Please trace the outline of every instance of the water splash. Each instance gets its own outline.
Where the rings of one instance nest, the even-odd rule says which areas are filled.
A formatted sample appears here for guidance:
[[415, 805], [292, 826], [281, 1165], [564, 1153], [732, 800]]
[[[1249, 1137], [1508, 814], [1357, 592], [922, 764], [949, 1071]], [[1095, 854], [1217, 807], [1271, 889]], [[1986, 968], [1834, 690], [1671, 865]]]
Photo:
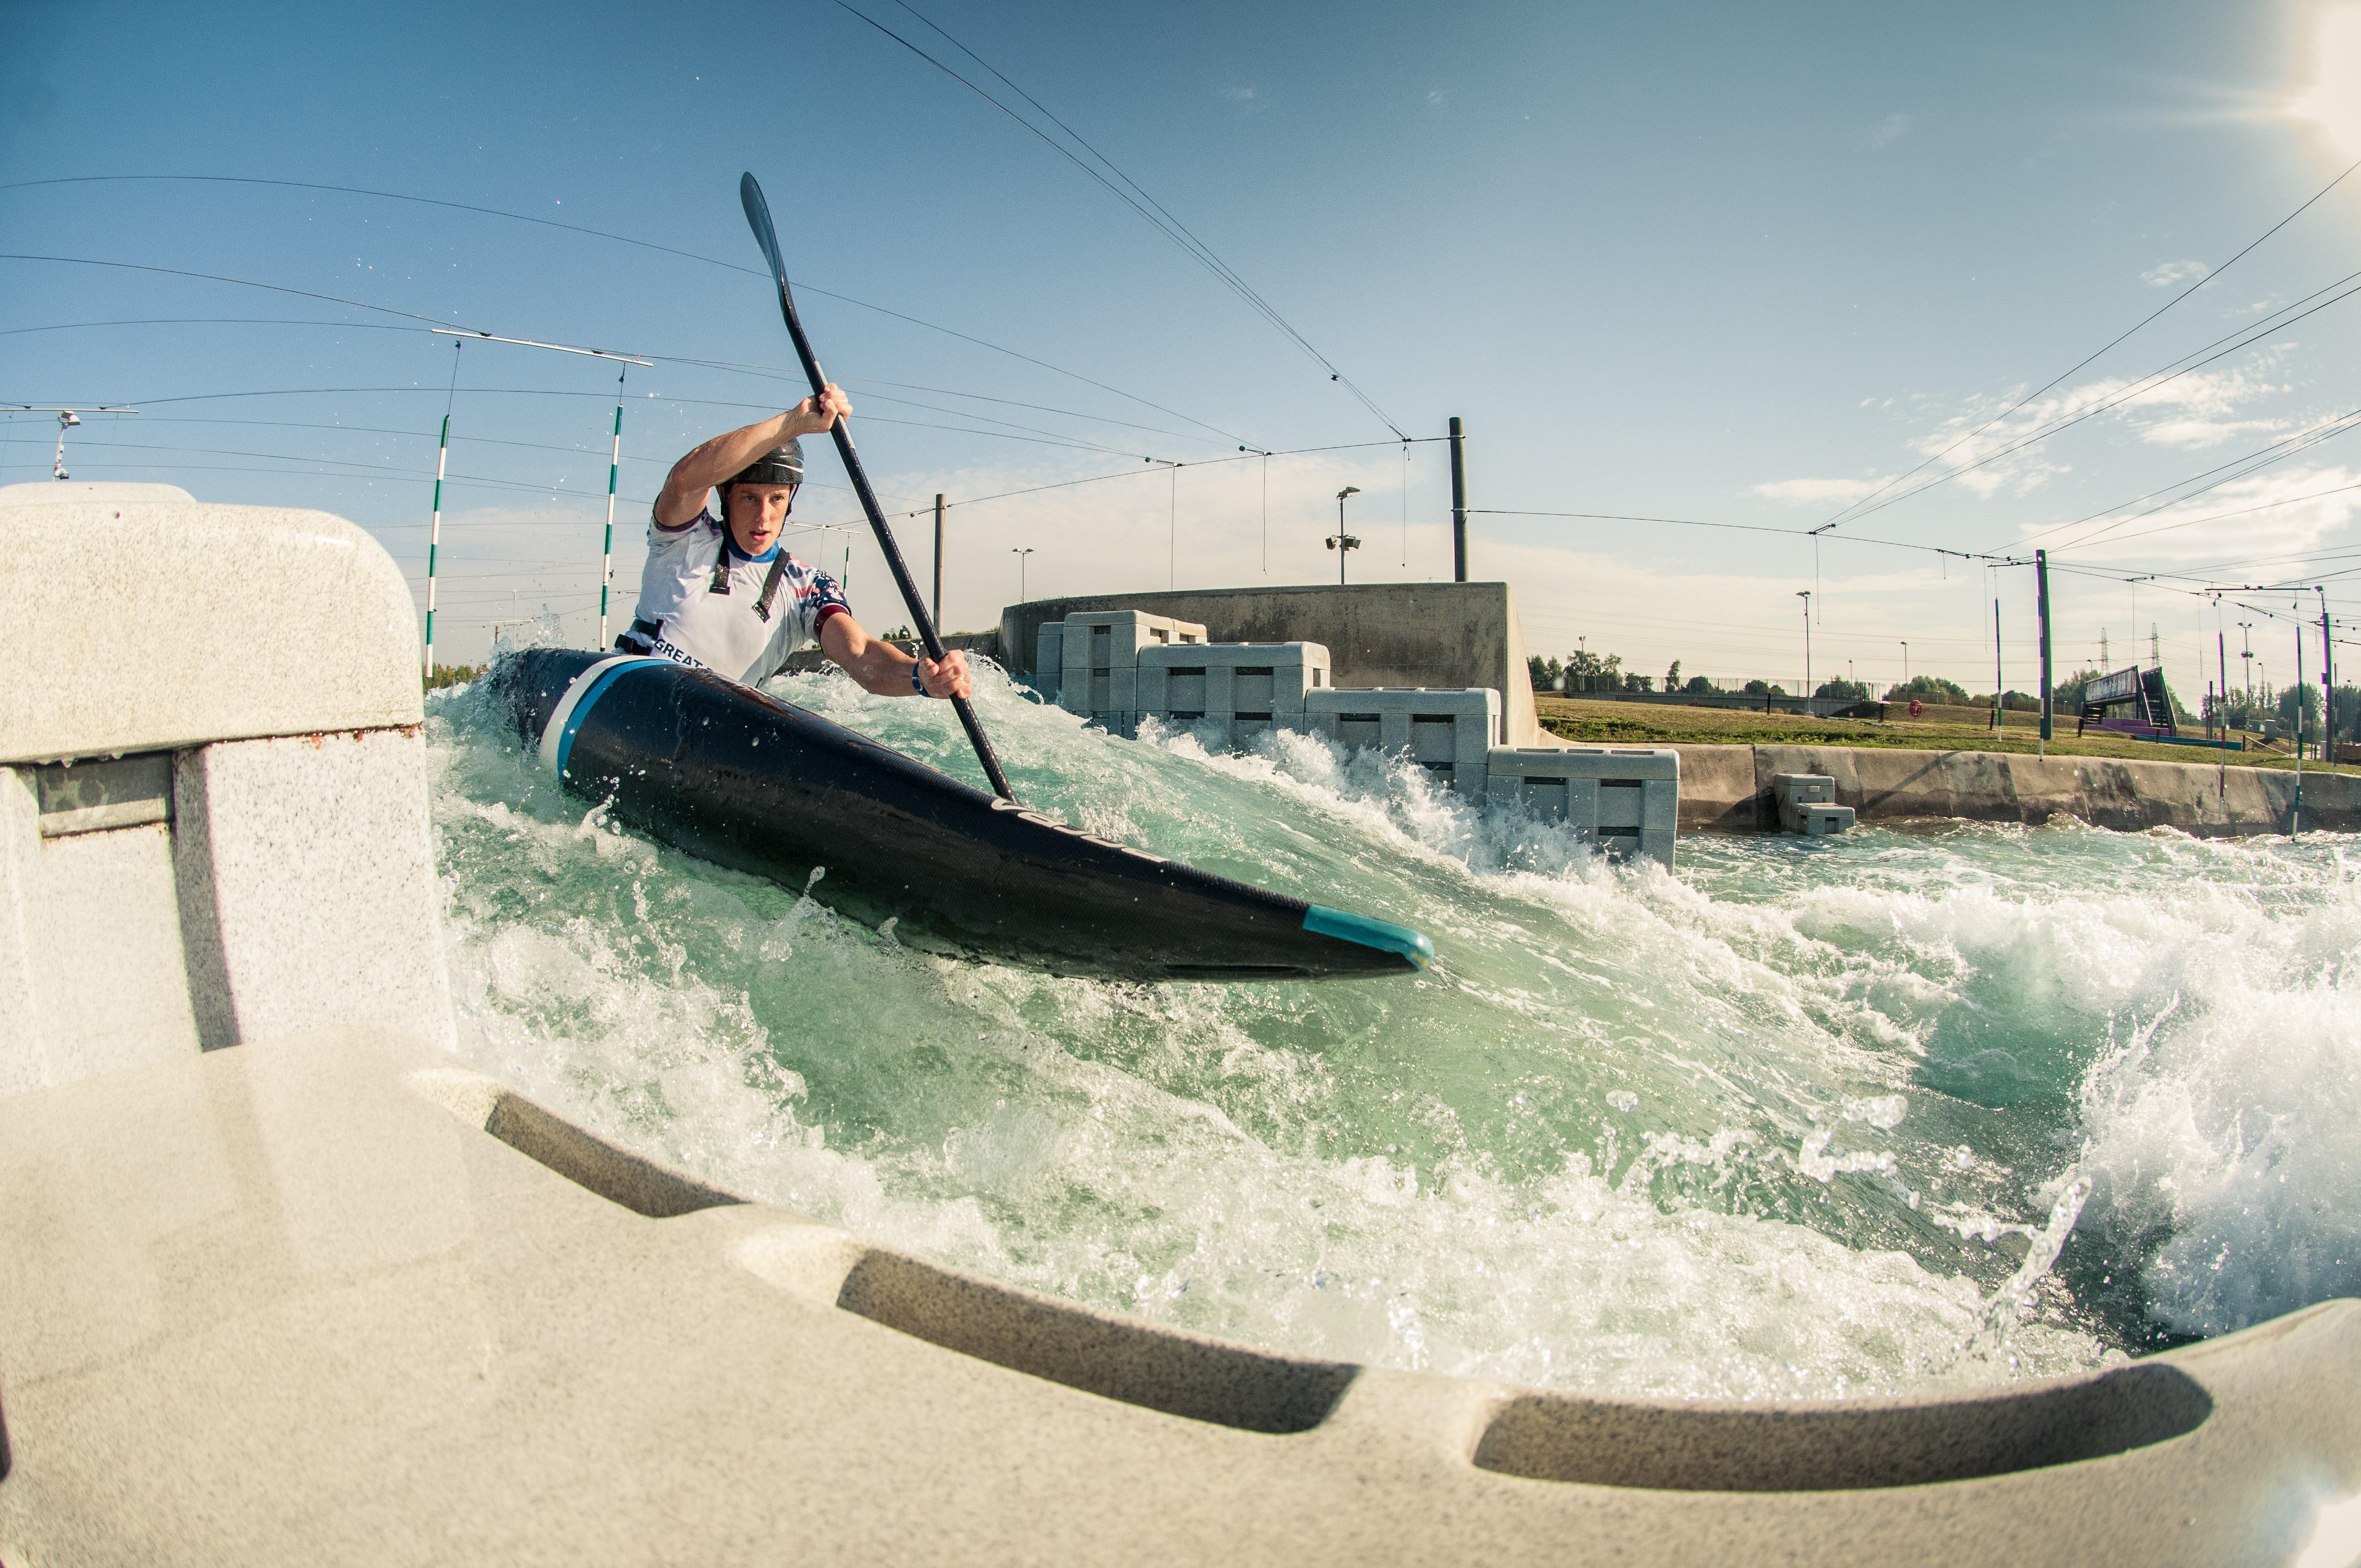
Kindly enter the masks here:
[[[431, 698], [429, 736], [466, 1055], [608, 1134], [743, 1191], [961, 1266], [1164, 1321], [1312, 1354], [1536, 1383], [1645, 1393], [1749, 1397], [1860, 1393], [2092, 1366], [2180, 1321], [2181, 1252], [2257, 1168], [2293, 1178], [2274, 1230], [2224, 1228], [2213, 1296], [2222, 1322], [2355, 1278], [2331, 1263], [2283, 1278], [2260, 1246], [2292, 1236], [2327, 1256], [2354, 1184], [2346, 982], [2361, 916], [2333, 842], [2202, 844], [2173, 835], [1983, 828], [1817, 840], [1685, 839], [1680, 873], [1600, 864], [1562, 828], [1461, 802], [1416, 769], [1281, 733], [1246, 757], [1209, 755], [1190, 733], [1113, 740], [988, 677], [978, 700], [1025, 796], [1100, 834], [1430, 931], [1442, 958], [1416, 981], [1370, 985], [1113, 986], [939, 961], [841, 921], [810, 899], [629, 837], [538, 775], [478, 695]], [[839, 678], [794, 678], [774, 689], [953, 773], [973, 776], [960, 732], [938, 706], [871, 697]], [[2211, 1097], [2281, 1047], [2266, 1011], [2295, 1002], [2326, 1029], [2294, 1091], [2248, 1085], [2270, 1105], [2230, 1115]], [[2129, 1053], [2109, 1047], [2108, 1022], [2180, 992], [2191, 1003]]]

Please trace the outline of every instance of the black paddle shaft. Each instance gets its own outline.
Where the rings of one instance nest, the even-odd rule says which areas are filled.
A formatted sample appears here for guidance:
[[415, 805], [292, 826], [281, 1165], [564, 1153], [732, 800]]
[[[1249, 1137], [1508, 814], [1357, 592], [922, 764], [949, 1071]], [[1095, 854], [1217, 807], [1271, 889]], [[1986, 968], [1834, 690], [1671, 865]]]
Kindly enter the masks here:
[[[867, 478], [844, 419], [834, 420], [829, 432], [928, 657], [940, 662], [946, 651]], [[748, 171], [741, 176], [741, 203], [754, 235], [772, 269], [785, 322], [817, 400], [828, 383], [798, 317], [765, 198], [753, 175]], [[997, 795], [1015, 804], [1016, 797], [970, 701], [954, 696], [953, 707], [987, 777]]]

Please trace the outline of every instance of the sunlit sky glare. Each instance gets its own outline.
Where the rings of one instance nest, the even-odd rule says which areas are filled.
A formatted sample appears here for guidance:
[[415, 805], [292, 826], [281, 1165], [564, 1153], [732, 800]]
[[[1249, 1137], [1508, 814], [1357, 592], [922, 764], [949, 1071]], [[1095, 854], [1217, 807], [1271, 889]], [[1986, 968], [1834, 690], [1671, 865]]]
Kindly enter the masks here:
[[[1614, 650], [1637, 670], [1797, 682], [1805, 658], [1798, 589], [1815, 590], [1814, 677], [1936, 673], [1989, 691], [1996, 596], [2008, 685], [2034, 685], [2031, 572], [1974, 558], [2052, 549], [2061, 664], [2159, 650], [2186, 700], [2213, 674], [2216, 615], [2192, 587], [2327, 582], [2332, 610], [2360, 613], [2361, 451], [2334, 421], [2361, 410], [2361, 173], [2264, 236], [2361, 157], [2361, 4], [1894, 6], [1071, 6], [922, 0], [920, 9], [1113, 159], [1379, 407], [1383, 420], [1207, 270], [1032, 133], [835, 2], [696, 6], [67, 7], [0, 0], [0, 251], [216, 273], [520, 336], [771, 367], [766, 374], [662, 361], [627, 381], [616, 614], [629, 614], [648, 498], [688, 444], [792, 400], [791, 353], [735, 198], [741, 169], [764, 180], [823, 362], [854, 391], [861, 448], [889, 506], [917, 512], [949, 496], [946, 621], [980, 628], [1017, 595], [1017, 546], [1039, 594], [1334, 580], [1335, 491], [1353, 484], [1354, 581], [1449, 576], [1444, 422], [1464, 416], [1475, 507], [1808, 529], [1845, 515], [1823, 538], [1562, 517], [1477, 515], [1474, 575], [1512, 583], [1536, 651]], [[90, 418], [68, 446], [76, 478], [171, 479], [205, 499], [321, 507], [354, 518], [423, 579], [434, 444], [455, 351], [416, 319], [196, 279], [56, 261], [0, 260], [0, 403], [135, 403], [140, 415]], [[440, 589], [442, 652], [479, 656], [491, 622], [548, 608], [582, 641], [592, 636], [614, 374], [596, 362], [479, 343], [460, 355]], [[873, 627], [903, 620], [874, 550], [856, 533], [811, 532], [790, 547], [849, 568], [855, 607]], [[324, 191], [99, 176], [227, 176], [365, 188], [526, 214], [676, 248], [686, 257], [478, 213]], [[2244, 620], [2273, 682], [2293, 678], [2293, 629], [2232, 604], [2220, 618], [2235, 683]], [[1054, 127], [895, 0], [853, 0], [865, 12]], [[0, 429], [0, 482], [46, 477], [55, 426], [23, 415]], [[832, 457], [818, 453], [797, 521], [856, 522]], [[897, 523], [923, 580], [932, 520]], [[2240, 600], [2289, 617], [2295, 594]]]

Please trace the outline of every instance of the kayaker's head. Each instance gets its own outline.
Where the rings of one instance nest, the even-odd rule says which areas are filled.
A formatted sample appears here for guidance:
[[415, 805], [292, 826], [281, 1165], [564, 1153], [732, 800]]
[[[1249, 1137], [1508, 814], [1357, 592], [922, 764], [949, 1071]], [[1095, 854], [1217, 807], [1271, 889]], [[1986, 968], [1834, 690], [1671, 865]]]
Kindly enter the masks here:
[[761, 555], [776, 543], [804, 474], [800, 442], [793, 439], [760, 457], [719, 487], [726, 525], [740, 550], [749, 555]]

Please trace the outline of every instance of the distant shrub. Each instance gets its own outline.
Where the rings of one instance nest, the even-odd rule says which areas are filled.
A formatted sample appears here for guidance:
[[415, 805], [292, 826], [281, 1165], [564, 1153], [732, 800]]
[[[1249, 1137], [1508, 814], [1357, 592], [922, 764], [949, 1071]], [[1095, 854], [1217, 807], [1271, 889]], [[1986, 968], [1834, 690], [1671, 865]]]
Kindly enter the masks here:
[[424, 690], [431, 691], [472, 682], [485, 674], [485, 665], [446, 665], [438, 666], [424, 677]]

